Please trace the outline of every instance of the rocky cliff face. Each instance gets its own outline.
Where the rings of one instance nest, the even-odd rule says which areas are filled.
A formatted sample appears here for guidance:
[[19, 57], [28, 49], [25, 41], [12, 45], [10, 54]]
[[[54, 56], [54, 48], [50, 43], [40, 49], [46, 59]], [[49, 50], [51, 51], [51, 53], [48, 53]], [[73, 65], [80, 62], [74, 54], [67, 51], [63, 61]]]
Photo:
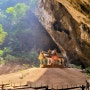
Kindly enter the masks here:
[[39, 0], [38, 4], [38, 8], [36, 14], [39, 20], [45, 28], [50, 35], [61, 51], [64, 57], [70, 62], [76, 64], [81, 64], [81, 63], [85, 66], [90, 66], [90, 34], [90, 24], [89, 26], [90, 21], [89, 17], [90, 11], [89, 6], [90, 8], [90, 2], [89, 4], [88, 0], [84, 1], [86, 0], [72, 0], [74, 1], [70, 0]]

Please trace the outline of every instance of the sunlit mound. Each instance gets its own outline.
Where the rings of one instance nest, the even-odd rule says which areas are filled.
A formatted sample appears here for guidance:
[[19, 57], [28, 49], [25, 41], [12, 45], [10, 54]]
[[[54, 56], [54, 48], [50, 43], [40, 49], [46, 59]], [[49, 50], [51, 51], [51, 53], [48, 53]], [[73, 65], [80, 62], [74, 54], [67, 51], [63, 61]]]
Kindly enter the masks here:
[[62, 68], [64, 69], [58, 68], [33, 68], [29, 69], [17, 72], [18, 73], [13, 73], [5, 75], [1, 75], [0, 78], [0, 84], [5, 83], [12, 83], [12, 85], [26, 85], [27, 83], [33, 86], [49, 85], [49, 87], [52, 87], [53, 84], [53, 87], [58, 87], [56, 86], [61, 87], [62, 87], [63, 84], [64, 87], [68, 85], [69, 86], [73, 84], [74, 85], [83, 85], [81, 84], [85, 83], [85, 81], [87, 78], [85, 74], [81, 72], [81, 70], [73, 68]]

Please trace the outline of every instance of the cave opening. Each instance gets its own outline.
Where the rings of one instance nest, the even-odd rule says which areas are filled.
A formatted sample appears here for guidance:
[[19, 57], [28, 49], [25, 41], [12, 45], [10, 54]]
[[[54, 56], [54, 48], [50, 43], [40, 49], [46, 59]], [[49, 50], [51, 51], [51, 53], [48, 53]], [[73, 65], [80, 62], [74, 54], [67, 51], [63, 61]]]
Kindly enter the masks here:
[[49, 49], [54, 50], [55, 49], [59, 52], [61, 52], [57, 45], [53, 40], [49, 34], [43, 26], [39, 21], [37, 17], [31, 12], [27, 13], [30, 15], [28, 15], [29, 17], [27, 19], [29, 18], [31, 20], [28, 21], [29, 25], [30, 29], [31, 27], [31, 32], [33, 32], [29, 34], [31, 35], [32, 33], [32, 38], [31, 36], [29, 42], [32, 42], [32, 45], [28, 44], [31, 46], [33, 47], [31, 48], [35, 48], [39, 53], [41, 50], [47, 51]]

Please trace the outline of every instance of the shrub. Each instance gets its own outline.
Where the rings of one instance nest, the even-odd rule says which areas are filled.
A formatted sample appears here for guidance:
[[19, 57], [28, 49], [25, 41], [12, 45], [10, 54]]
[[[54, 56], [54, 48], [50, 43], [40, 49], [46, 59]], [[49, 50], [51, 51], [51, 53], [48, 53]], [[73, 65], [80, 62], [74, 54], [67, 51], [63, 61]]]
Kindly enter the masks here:
[[6, 61], [7, 59], [7, 62], [17, 62], [17, 58], [11, 55], [7, 55], [5, 58]]
[[8, 62], [5, 60], [1, 60], [0, 63], [0, 65], [4, 65]]
[[88, 74], [90, 74], [90, 67], [88, 67], [85, 69]]

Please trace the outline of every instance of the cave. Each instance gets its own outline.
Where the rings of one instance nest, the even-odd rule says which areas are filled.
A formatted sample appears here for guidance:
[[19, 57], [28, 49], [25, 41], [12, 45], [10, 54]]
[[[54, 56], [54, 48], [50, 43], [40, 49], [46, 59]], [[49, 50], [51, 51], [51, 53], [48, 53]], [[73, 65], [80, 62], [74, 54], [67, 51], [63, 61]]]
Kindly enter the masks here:
[[[29, 44], [26, 44], [26, 46], [29, 45], [27, 46], [31, 49], [34, 48], [39, 52], [42, 50], [47, 51], [49, 49], [53, 50], [56, 49], [59, 53], [60, 51], [60, 50], [57, 45], [53, 40], [46, 30], [43, 26], [39, 21], [38, 19], [32, 11], [30, 11], [27, 16], [27, 17], [26, 21], [29, 17], [29, 19], [27, 23], [29, 23], [29, 28], [31, 28], [31, 30], [32, 34], [31, 32], [28, 38], [27, 36], [27, 43]], [[33, 42], [32, 43], [28, 43], [29, 42]]]

